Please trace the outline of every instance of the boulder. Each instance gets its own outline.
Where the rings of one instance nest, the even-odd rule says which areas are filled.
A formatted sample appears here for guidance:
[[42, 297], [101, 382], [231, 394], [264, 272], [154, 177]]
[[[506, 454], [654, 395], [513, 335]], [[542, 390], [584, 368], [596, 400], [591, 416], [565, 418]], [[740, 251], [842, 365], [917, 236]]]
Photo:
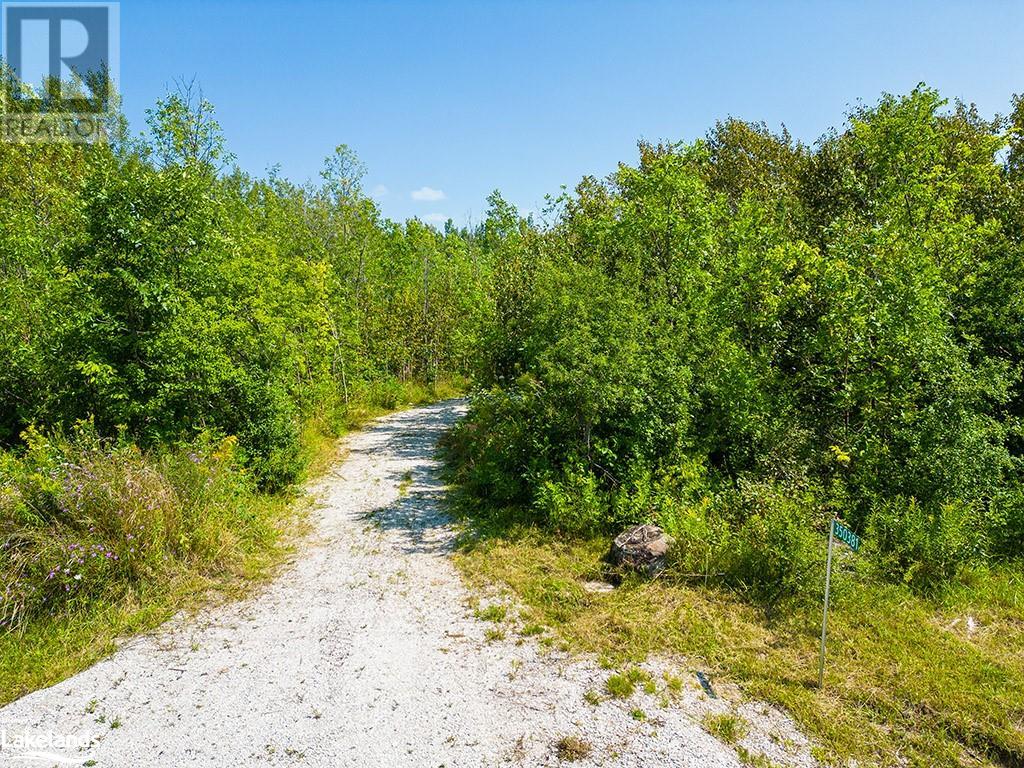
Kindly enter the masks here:
[[613, 541], [609, 555], [611, 562], [616, 565], [644, 572], [653, 576], [665, 567], [667, 554], [673, 543], [673, 539], [658, 526], [648, 524], [631, 527], [619, 534]]

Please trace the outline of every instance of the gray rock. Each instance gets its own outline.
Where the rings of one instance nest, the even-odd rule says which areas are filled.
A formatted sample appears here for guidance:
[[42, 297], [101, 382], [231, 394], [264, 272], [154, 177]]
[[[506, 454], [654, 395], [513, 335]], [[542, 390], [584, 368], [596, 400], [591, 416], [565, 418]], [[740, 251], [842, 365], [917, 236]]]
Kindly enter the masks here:
[[632, 527], [622, 532], [614, 539], [609, 556], [612, 563], [619, 566], [645, 572], [649, 575], [655, 575], [665, 567], [667, 554], [674, 541], [658, 526], [647, 524]]

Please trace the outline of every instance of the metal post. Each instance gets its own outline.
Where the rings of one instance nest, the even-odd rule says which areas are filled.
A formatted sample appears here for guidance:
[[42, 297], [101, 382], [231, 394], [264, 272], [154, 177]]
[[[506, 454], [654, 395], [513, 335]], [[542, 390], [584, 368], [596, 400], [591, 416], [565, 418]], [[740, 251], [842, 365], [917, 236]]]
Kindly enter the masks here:
[[833, 518], [830, 525], [826, 571], [823, 617], [818, 677], [818, 687], [823, 688], [823, 682], [826, 648], [826, 641], [827, 625], [830, 591], [830, 581], [835, 525], [835, 519]]

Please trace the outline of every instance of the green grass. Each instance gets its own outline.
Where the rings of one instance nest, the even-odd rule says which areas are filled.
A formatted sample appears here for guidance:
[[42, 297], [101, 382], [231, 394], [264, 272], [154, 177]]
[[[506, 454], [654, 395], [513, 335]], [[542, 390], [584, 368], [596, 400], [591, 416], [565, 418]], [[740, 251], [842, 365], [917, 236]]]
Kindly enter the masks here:
[[772, 761], [763, 754], [753, 753], [741, 746], [736, 747], [737, 756], [742, 764], [750, 766], [753, 768], [780, 768]]
[[734, 745], [744, 737], [748, 730], [748, 725], [740, 716], [728, 713], [710, 714], [705, 717], [704, 724], [705, 729], [714, 736], [727, 744]]
[[169, 579], [134, 585], [113, 600], [100, 598], [54, 617], [38, 617], [16, 630], [0, 635], [0, 704], [8, 703], [30, 692], [56, 683], [93, 664], [116, 650], [118, 639], [151, 630], [180, 610], [193, 610], [215, 599], [237, 599], [270, 575], [291, 550], [290, 540], [304, 529], [304, 502], [284, 496], [262, 496], [254, 498], [250, 513], [262, 521], [264, 536], [250, 544], [240, 561], [218, 572], [208, 573], [182, 565]]
[[485, 630], [484, 637], [487, 642], [496, 642], [504, 639], [505, 635], [504, 631], [496, 627], [490, 627]]
[[507, 606], [497, 603], [489, 605], [484, 608], [475, 610], [475, 616], [480, 620], [498, 623], [505, 621], [507, 614]]
[[[580, 585], [601, 575], [607, 540], [560, 540], [533, 528], [493, 527], [483, 523], [467, 532], [456, 560], [471, 585], [505, 585], [522, 601], [522, 621], [546, 627], [552, 636], [576, 651], [596, 654], [614, 667], [622, 667], [659, 652], [678, 653], [722, 681], [736, 683], [747, 697], [783, 706], [812, 739], [820, 759], [839, 764], [852, 757], [861, 766], [1011, 766], [1024, 764], [1024, 575], [1011, 568], [973, 574], [963, 585], [937, 596], [922, 596], [901, 585], [883, 584], [845, 574], [837, 577], [830, 620], [829, 655], [824, 690], [816, 688], [820, 619], [820, 605], [787, 605], [768, 611], [729, 592], [660, 579], [653, 581], [626, 579], [618, 589], [604, 594], [589, 594]], [[609, 678], [608, 694], [629, 697], [638, 683], [620, 671]]]
[[625, 675], [621, 674], [613, 674], [606, 680], [605, 687], [608, 694], [616, 698], [628, 698], [634, 694], [635, 690], [635, 683]]
[[[270, 576], [293, 549], [292, 544], [305, 530], [306, 500], [292, 490], [276, 494], [252, 493], [230, 485], [231, 479], [223, 476], [224, 492], [214, 499], [198, 494], [183, 497], [198, 505], [186, 514], [170, 505], [164, 512], [179, 523], [181, 542], [187, 541], [192, 553], [175, 559], [170, 565], [136, 570], [135, 577], [127, 580], [115, 574], [97, 574], [97, 585], [89, 598], [69, 603], [51, 616], [40, 612], [25, 618], [15, 629], [0, 633], [0, 705], [71, 676], [115, 651], [118, 639], [154, 629], [178, 611], [198, 609], [212, 600], [236, 599]], [[302, 454], [305, 480], [320, 475], [338, 459], [336, 433], [359, 427], [370, 419], [395, 409], [452, 397], [460, 393], [462, 384], [443, 382], [428, 386], [413, 384], [390, 387], [384, 395], [371, 392], [347, 408], [341, 421], [311, 420], [302, 431]], [[165, 470], [147, 455], [133, 453], [114, 461], [90, 453], [97, 470], [108, 472], [99, 479], [122, 494], [101, 499], [86, 510], [98, 527], [125, 504], [136, 504], [140, 521], [145, 510], [142, 501], [164, 491], [161, 485], [144, 498], [124, 493], [138, 486], [124, 483], [126, 477], [155, 478]], [[20, 522], [20, 507], [11, 506], [9, 514], [0, 503], [0, 528], [37, 541], [40, 553], [54, 530]], [[0, 502], [38, 492], [34, 478], [14, 475], [17, 485], [6, 491], [0, 484]], [[197, 485], [202, 485], [205, 476], [197, 473]], [[189, 527], [198, 519], [202, 529]], [[74, 530], [65, 526], [56, 533]], [[220, 505], [206, 509], [207, 503]]]
[[624, 672], [611, 675], [606, 682], [606, 689], [609, 694], [617, 698], [627, 698], [633, 695], [638, 685], [642, 686], [646, 693], [655, 693], [655, 685], [649, 674], [640, 668], [633, 667]]

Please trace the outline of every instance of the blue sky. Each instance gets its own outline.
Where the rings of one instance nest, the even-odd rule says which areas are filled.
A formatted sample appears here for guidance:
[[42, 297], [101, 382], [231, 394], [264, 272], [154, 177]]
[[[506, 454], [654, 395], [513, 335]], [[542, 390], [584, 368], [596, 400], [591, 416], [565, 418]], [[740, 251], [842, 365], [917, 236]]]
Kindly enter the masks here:
[[985, 115], [1008, 110], [1010, 94], [1024, 90], [1024, 3], [743, 2], [456, 1], [416, 2], [221, 2], [124, 0], [121, 4], [121, 76], [125, 110], [136, 130], [143, 126], [144, 111], [179, 78], [196, 78], [216, 107], [230, 147], [242, 168], [258, 174], [277, 163], [296, 182], [316, 177], [324, 157], [340, 142], [351, 145], [369, 168], [364, 184], [391, 218], [454, 219], [459, 224], [482, 219], [487, 193], [496, 188], [523, 210], [540, 209], [544, 195], [587, 174], [606, 175], [620, 161], [634, 161], [637, 139], [694, 139], [725, 115], [786, 125], [797, 138], [811, 141], [842, 120], [847, 108], [859, 100], [874, 101], [882, 91], [905, 92], [923, 80], [945, 95], [975, 102]]

